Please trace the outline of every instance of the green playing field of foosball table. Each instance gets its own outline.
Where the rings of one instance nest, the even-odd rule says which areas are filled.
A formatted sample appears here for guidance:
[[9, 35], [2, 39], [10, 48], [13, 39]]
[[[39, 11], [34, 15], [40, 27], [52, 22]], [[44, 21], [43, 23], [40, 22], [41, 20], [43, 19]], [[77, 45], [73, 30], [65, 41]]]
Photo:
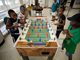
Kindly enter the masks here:
[[25, 38], [28, 42], [32, 41], [33, 43], [39, 45], [37, 44], [42, 44], [42, 45], [46, 44], [46, 43], [50, 38], [49, 30], [48, 27], [47, 23], [48, 25], [48, 23], [43, 20], [34, 20], [36, 21], [31, 21], [31, 26], [30, 26]]

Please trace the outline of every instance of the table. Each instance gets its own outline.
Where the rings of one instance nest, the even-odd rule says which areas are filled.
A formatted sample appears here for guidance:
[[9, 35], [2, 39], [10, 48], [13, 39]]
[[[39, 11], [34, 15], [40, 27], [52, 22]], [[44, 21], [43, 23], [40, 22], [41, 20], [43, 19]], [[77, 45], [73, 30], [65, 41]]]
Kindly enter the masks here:
[[24, 28], [22, 32], [16, 42], [14, 46], [15, 46], [19, 53], [23, 55], [24, 56], [48, 56], [48, 60], [52, 60], [56, 52], [58, 47], [59, 47], [59, 45], [57, 41], [57, 39], [54, 33], [53, 34], [53, 30], [51, 26], [51, 25], [47, 19], [47, 18], [44, 19], [40, 17], [41, 18], [30, 19], [26, 22], [29, 24], [25, 24]]

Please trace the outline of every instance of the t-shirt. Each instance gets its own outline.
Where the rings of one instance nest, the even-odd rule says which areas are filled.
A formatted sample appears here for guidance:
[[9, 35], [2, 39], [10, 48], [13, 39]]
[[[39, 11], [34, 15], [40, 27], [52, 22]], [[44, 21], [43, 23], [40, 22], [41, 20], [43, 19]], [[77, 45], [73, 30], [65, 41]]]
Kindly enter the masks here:
[[[59, 15], [59, 23], [62, 24], [64, 23], [62, 22], [66, 20], [66, 18], [64, 14], [63, 14], [61, 15]], [[61, 25], [60, 25], [57, 27], [65, 27]]]
[[[16, 18], [15, 20], [12, 18], [10, 18], [8, 22], [10, 25], [11, 26], [12, 26], [17, 23], [18, 23], [18, 20]], [[14, 27], [10, 29], [11, 34], [18, 33], [19, 33], [19, 30], [17, 28], [15, 31]]]
[[63, 45], [65, 49], [66, 47], [66, 51], [70, 54], [73, 54], [75, 52], [77, 44], [80, 42], [80, 28], [72, 29], [72, 28], [71, 24], [68, 28], [69, 32], [74, 35], [72, 36], [74, 37], [71, 37], [70, 39], [66, 39], [63, 41]]
[[28, 9], [30, 12], [32, 10], [32, 6], [28, 6], [27, 10]]
[[57, 9], [59, 6], [59, 4], [57, 3], [53, 3], [52, 6], [52, 12], [58, 11], [57, 10]]
[[25, 14], [24, 16], [21, 12], [18, 16], [18, 19], [21, 19], [25, 20]]
[[12, 27], [13, 24], [17, 22], [17, 19], [10, 18], [9, 21], [9, 23]]
[[21, 13], [18, 15], [19, 22], [21, 23], [21, 28], [25, 27], [24, 26], [23, 22], [25, 22], [26, 16]]

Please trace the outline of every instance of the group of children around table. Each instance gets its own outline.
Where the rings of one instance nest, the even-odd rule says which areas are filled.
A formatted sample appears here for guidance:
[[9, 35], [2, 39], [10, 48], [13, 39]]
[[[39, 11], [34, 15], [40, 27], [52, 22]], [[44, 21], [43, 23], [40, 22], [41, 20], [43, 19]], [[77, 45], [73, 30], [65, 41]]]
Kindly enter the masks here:
[[[62, 49], [66, 48], [64, 49], [66, 49], [66, 54], [67, 54], [69, 59], [67, 60], [72, 60], [72, 56], [74, 53], [77, 45], [80, 41], [80, 35], [79, 37], [80, 31], [80, 13], [77, 14], [73, 16], [68, 18], [69, 21], [70, 19], [70, 24], [68, 29], [65, 30], [64, 27], [66, 19], [65, 15], [64, 14], [65, 9], [64, 5], [60, 6], [56, 1], [57, 0], [54, 0], [54, 2], [52, 6], [52, 13], [53, 11], [52, 16], [52, 21], [57, 20], [53, 18], [55, 18], [55, 13], [57, 15], [59, 19], [58, 20], [59, 23], [55, 24], [56, 25], [57, 25], [56, 37], [59, 38], [60, 33], [63, 31], [64, 34], [66, 34], [66, 36], [64, 40], [63, 39]], [[6, 24], [7, 30], [8, 28], [10, 32], [12, 37], [14, 37], [15, 41], [16, 41], [19, 36], [19, 31], [18, 27], [21, 27], [19, 28], [23, 29], [24, 25], [26, 22], [27, 15], [26, 11], [26, 7], [24, 5], [20, 6], [20, 12], [18, 16], [15, 11], [11, 9], [9, 10], [8, 11], [9, 18]]]
[[14, 43], [16, 41], [20, 34], [19, 33], [19, 28], [23, 29], [25, 23], [28, 23], [26, 22], [27, 16], [26, 9], [25, 5], [21, 5], [20, 8], [20, 13], [18, 14], [13, 10], [12, 9], [8, 10], [9, 19], [8, 19], [6, 24], [6, 28], [9, 29], [10, 32], [12, 37], [14, 38]]
[[[56, 0], [54, 0], [54, 2], [51, 9], [52, 9], [52, 21], [56, 21], [57, 20], [58, 22], [54, 24], [57, 26], [56, 35], [56, 37], [59, 38], [60, 33], [63, 32], [63, 34], [67, 35], [66, 36], [64, 40], [63, 39], [62, 47], [62, 51], [65, 47], [66, 51], [66, 55], [68, 56], [68, 60], [72, 60], [72, 57], [75, 51], [77, 46], [80, 41], [80, 35], [79, 37], [80, 31], [80, 13], [78, 13], [74, 15], [71, 17], [67, 18], [67, 20], [71, 21], [70, 22], [70, 24], [68, 28], [69, 29], [64, 29], [65, 23], [66, 21], [66, 16], [64, 15], [65, 7], [64, 5], [58, 4]], [[58, 20], [57, 18], [56, 20], [56, 16], [58, 16]]]

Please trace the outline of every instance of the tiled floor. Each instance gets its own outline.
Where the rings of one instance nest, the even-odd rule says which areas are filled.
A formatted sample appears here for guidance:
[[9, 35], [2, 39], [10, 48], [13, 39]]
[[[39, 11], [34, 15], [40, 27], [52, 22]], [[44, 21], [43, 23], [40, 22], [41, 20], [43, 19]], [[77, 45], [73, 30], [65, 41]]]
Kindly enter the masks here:
[[[12, 46], [14, 45], [12, 39], [10, 35], [8, 35], [6, 39], [4, 40], [6, 40], [4, 45], [1, 47], [0, 48], [0, 60], [24, 60], [22, 58], [17, 51], [15, 47]], [[55, 55], [53, 60], [67, 60], [67, 56], [65, 54], [65, 49], [63, 52], [60, 47], [59, 49], [58, 47], [58, 49]], [[80, 60], [80, 43], [77, 47], [76, 51], [73, 57], [73, 60]], [[30, 60], [47, 60], [47, 57], [45, 56], [33, 56], [35, 57], [31, 56], [30, 57], [29, 56]], [[43, 15], [45, 15], [49, 17], [50, 18], [51, 17], [50, 13], [50, 9], [44, 9], [43, 11]], [[70, 10], [69, 14], [67, 15], [70, 16], [71, 16], [76, 13], [80, 11], [76, 10], [72, 10], [74, 9]], [[61, 39], [64, 38], [64, 35], [60, 34], [60, 39], [58, 41], [61, 46], [63, 40]], [[65, 30], [69, 24], [69, 21], [66, 21]], [[65, 11], [65, 16], [67, 13], [67, 11]], [[73, 12], [74, 12], [74, 13], [73, 14]]]

